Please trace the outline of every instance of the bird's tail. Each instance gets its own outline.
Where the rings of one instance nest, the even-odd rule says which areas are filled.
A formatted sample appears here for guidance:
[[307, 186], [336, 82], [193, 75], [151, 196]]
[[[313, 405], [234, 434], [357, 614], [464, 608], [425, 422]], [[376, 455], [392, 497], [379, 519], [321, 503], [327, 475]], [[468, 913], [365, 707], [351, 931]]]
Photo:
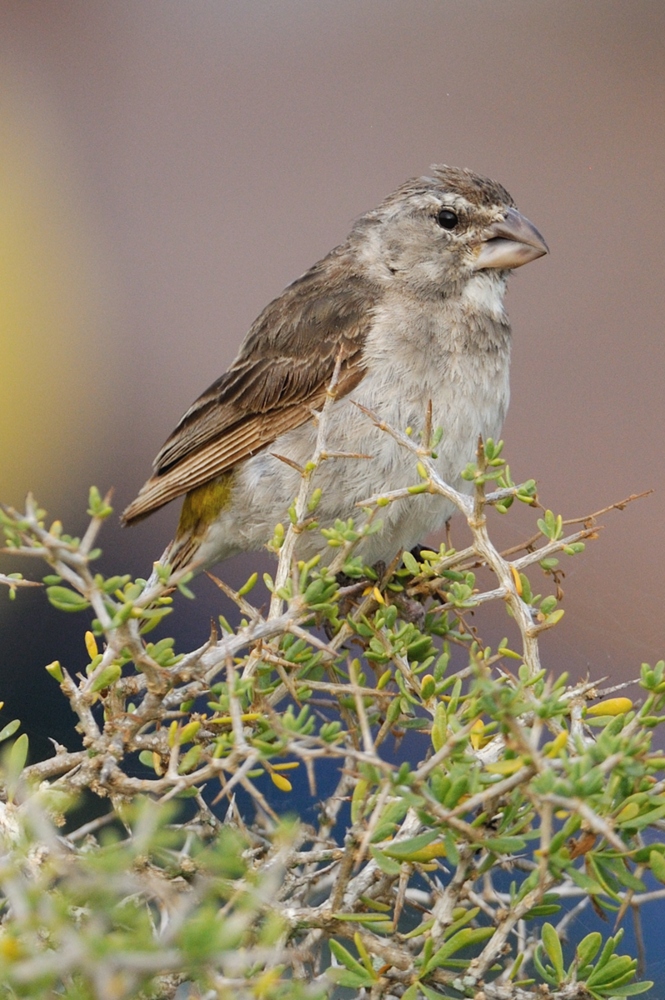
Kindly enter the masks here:
[[159, 560], [161, 564], [170, 566], [172, 575], [184, 571], [198, 572], [206, 567], [206, 562], [200, 551], [211, 525], [229, 502], [232, 477], [232, 472], [213, 481], [205, 483], [186, 494], [180, 514], [179, 522], [174, 539], [170, 542]]
[[[185, 572], [197, 572], [204, 568], [203, 560], [197, 558], [201, 543], [201, 539], [191, 535], [177, 535], [168, 545], [157, 562], [162, 566], [168, 565], [170, 569], [171, 578], [176, 574], [181, 575]], [[148, 581], [149, 585], [156, 584], [160, 578], [154, 568]]]

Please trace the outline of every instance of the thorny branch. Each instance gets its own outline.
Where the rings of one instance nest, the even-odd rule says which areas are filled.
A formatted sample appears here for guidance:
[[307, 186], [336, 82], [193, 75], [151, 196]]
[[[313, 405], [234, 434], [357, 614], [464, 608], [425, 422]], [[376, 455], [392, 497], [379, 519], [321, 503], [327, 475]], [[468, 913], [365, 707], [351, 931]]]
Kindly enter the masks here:
[[[221, 582], [217, 585], [235, 600], [244, 620], [235, 631], [214, 632], [200, 648], [177, 657], [168, 642], [150, 644], [143, 636], [169, 609], [172, 589], [187, 582], [160, 566], [149, 582], [105, 581], [91, 569], [109, 498], [98, 502], [82, 542], [64, 536], [59, 523], [49, 528], [31, 496], [23, 513], [2, 507], [11, 553], [41, 558], [94, 616], [103, 647], [88, 633], [89, 670], [74, 677], [60, 663], [49, 666], [76, 715], [84, 749], [74, 752], [58, 745], [52, 758], [24, 768], [24, 783], [46, 782], [54, 790], [90, 789], [115, 804], [144, 794], [162, 802], [193, 791], [199, 808], [189, 827], [209, 836], [234, 823], [251, 837], [254, 863], [279, 874], [270, 884], [286, 928], [270, 960], [312, 980], [321, 974], [321, 945], [332, 938], [360, 951], [368, 996], [400, 996], [420, 981], [480, 1000], [582, 1000], [590, 995], [575, 978], [541, 990], [513, 979], [515, 951], [528, 963], [538, 958], [538, 935], [526, 929], [529, 915], [554, 893], [558, 899], [579, 898], [581, 907], [597, 896], [581, 883], [586, 855], [593, 859], [594, 879], [604, 892], [603, 850], [627, 865], [639, 847], [641, 826], [621, 818], [629, 781], [621, 766], [629, 758], [650, 774], [662, 765], [650, 751], [637, 713], [624, 726], [620, 751], [599, 754], [583, 708], [595, 693], [592, 681], [570, 686], [544, 678], [537, 638], [559, 618], [531, 602], [524, 590], [523, 572], [597, 535], [596, 515], [567, 522], [584, 526], [568, 535], [540, 531], [519, 547], [500, 553], [488, 535], [486, 505], [530, 497], [512, 485], [486, 493], [490, 464], [481, 445], [470, 496], [452, 488], [439, 477], [428, 441], [419, 444], [361, 407], [369, 419], [413, 454], [417, 489], [389, 491], [362, 501], [370, 517], [352, 536], [338, 539], [338, 553], [329, 569], [297, 562], [297, 538], [313, 525], [312, 483], [325, 451], [326, 420], [339, 374], [338, 364], [318, 420], [317, 446], [292, 509], [291, 525], [276, 544], [278, 559], [268, 614]], [[408, 580], [396, 562], [372, 579], [342, 589], [349, 608], [341, 615], [336, 572], [351, 565], [358, 542], [384, 504], [416, 497], [424, 489], [451, 501], [469, 525], [473, 543], [459, 552], [443, 549], [422, 560]], [[318, 819], [281, 850], [276, 869], [269, 840], [278, 818], [259, 785], [266, 771], [281, 790], [291, 787], [282, 768], [302, 764], [312, 796], [318, 796], [316, 766], [321, 760], [338, 764], [336, 786], [321, 802]], [[517, 630], [517, 650], [502, 646], [493, 653], [470, 641], [463, 614], [496, 600], [505, 602]], [[478, 945], [462, 976], [441, 954], [463, 935]], [[418, 763], [399, 766], [391, 749], [410, 729], [422, 739]], [[453, 586], [479, 564], [492, 570], [498, 585], [485, 591]], [[258, 819], [240, 818], [235, 796], [240, 788], [250, 794]], [[69, 835], [70, 850], [109, 821], [104, 817]], [[513, 872], [516, 889], [499, 891], [492, 878], [499, 868]], [[399, 617], [401, 593], [421, 608], [412, 621]], [[221, 819], [200, 793], [207, 785], [224, 805]], [[454, 646], [467, 650], [468, 663], [456, 667], [449, 653]], [[164, 951], [160, 971], [167, 979], [178, 959]], [[658, 676], [645, 711], [658, 712]], [[137, 752], [151, 773], [139, 777], [132, 761]], [[334, 833], [350, 804], [342, 845]], [[311, 631], [316, 622], [329, 622], [327, 639]], [[613, 899], [627, 896], [624, 886], [612, 884]], [[29, 582], [0, 576], [12, 588]], [[233, 981], [227, 974], [217, 980], [220, 989]], [[569, 920], [564, 912], [558, 925], [562, 934]], [[632, 907], [650, 894], [634, 894]]]

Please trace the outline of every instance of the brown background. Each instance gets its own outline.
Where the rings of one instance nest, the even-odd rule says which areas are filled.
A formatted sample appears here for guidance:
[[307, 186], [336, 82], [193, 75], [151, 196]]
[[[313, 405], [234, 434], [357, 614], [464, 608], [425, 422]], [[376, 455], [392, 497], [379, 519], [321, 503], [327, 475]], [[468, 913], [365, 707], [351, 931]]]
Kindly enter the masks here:
[[[4, 0], [0, 4], [0, 227], [0, 292], [5, 300], [0, 381], [0, 494], [15, 503], [32, 487], [43, 504], [81, 531], [88, 484], [115, 486], [117, 507], [126, 505], [146, 476], [153, 455], [184, 409], [230, 362], [248, 325], [266, 302], [345, 235], [354, 217], [434, 161], [468, 166], [502, 181], [550, 243], [551, 255], [516, 274], [508, 297], [515, 335], [511, 409], [504, 433], [515, 478], [536, 477], [545, 503], [565, 515], [582, 514], [653, 486], [655, 495], [605, 519], [606, 529], [587, 555], [571, 563], [566, 582], [566, 619], [543, 643], [548, 667], [618, 677], [633, 675], [640, 662], [665, 656], [662, 565], [665, 540], [663, 253], [665, 4], [646, 0], [514, 0], [280, 0], [120, 0]], [[129, 532], [110, 527], [104, 538], [107, 568], [145, 573], [169, 536], [177, 512], [172, 508]], [[23, 651], [10, 634], [23, 609], [44, 607], [42, 595], [24, 595], [12, 606], [1, 593], [2, 682], [11, 686]], [[188, 641], [202, 640], [215, 599], [206, 590], [193, 609]], [[35, 644], [34, 627], [22, 642], [38, 657], [62, 655], [49, 624], [49, 651]], [[516, 538], [512, 521], [501, 523], [502, 538]], [[226, 572], [233, 580], [246, 570], [235, 563]]]

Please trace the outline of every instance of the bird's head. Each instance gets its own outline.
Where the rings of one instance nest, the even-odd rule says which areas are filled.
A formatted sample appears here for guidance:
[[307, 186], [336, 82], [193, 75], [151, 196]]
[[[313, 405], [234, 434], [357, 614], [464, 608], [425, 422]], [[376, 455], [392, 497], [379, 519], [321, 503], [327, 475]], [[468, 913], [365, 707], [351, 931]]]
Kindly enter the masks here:
[[380, 206], [359, 219], [351, 235], [352, 245], [374, 278], [382, 283], [399, 283], [404, 291], [411, 290], [419, 296], [445, 296], [455, 294], [474, 276], [487, 271], [486, 277], [505, 284], [507, 272], [547, 253], [548, 248], [542, 236], [529, 220], [518, 212], [512, 198], [502, 185], [465, 169], [435, 165], [430, 175], [408, 181], [386, 198]]

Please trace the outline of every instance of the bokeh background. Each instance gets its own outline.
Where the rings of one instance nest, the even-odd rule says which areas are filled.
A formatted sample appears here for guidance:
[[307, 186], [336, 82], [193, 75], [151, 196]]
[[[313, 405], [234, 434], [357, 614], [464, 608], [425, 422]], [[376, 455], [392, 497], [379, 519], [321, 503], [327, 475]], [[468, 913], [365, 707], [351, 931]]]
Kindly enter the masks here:
[[[432, 161], [467, 166], [502, 181], [549, 242], [551, 255], [517, 273], [508, 296], [515, 337], [511, 407], [504, 434], [514, 478], [536, 477], [545, 504], [566, 516], [582, 515], [650, 487], [654, 495], [604, 519], [602, 537], [568, 566], [564, 621], [542, 643], [548, 668], [621, 680], [665, 655], [662, 564], [665, 551], [664, 372], [665, 5], [657, 0], [255, 0], [104, 0], [0, 0], [0, 496], [19, 504], [28, 489], [73, 532], [83, 531], [88, 486], [112, 487], [121, 510], [147, 476], [153, 456], [186, 407], [230, 363], [249, 324], [268, 300], [344, 237], [354, 219], [409, 176], [425, 172]], [[8, 719], [20, 714], [38, 744], [51, 735], [71, 742], [71, 716], [62, 712], [44, 664], [57, 657], [74, 670], [86, 663], [79, 622], [51, 612], [41, 591], [22, 591], [12, 604], [0, 591], [0, 692]], [[170, 536], [178, 511], [171, 507], [130, 531], [110, 524], [102, 539], [105, 569], [145, 575]], [[202, 643], [212, 613], [230, 612], [206, 580], [196, 583], [199, 599], [178, 616], [180, 641]], [[223, 571], [236, 584], [252, 567], [235, 559]], [[516, 541], [519, 528], [507, 520], [498, 527], [506, 541]], [[2, 570], [37, 570], [0, 556]]]

